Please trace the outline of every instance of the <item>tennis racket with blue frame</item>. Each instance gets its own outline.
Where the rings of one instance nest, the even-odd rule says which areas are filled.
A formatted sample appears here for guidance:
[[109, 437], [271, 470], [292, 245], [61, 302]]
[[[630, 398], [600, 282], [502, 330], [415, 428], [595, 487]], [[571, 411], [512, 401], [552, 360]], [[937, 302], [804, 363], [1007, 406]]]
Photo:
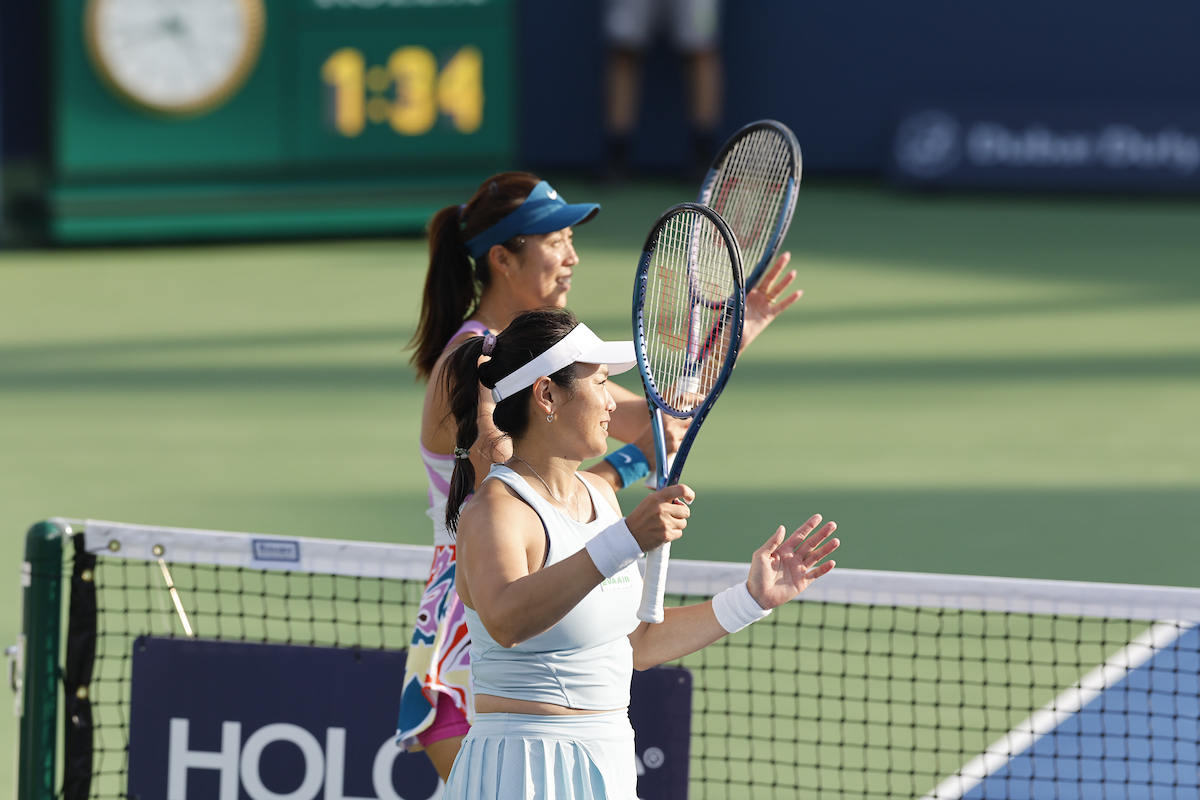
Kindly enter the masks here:
[[[723, 389], [733, 369], [741, 339], [745, 299], [741, 254], [737, 239], [720, 214], [701, 204], [686, 203], [669, 208], [657, 221], [647, 237], [637, 271], [633, 301], [633, 326], [638, 365], [648, 400], [656, 451], [656, 486], [660, 488], [678, 483], [686, 458], [704, 420]], [[662, 622], [669, 542], [648, 553], [639, 619], [649, 622]], [[691, 420], [678, 450], [670, 460], [667, 456], [663, 428], [663, 415]]]
[[796, 204], [802, 169], [802, 154], [795, 136], [787, 126], [774, 120], [762, 120], [746, 125], [734, 133], [715, 156], [699, 192], [698, 201], [718, 212], [731, 228], [741, 249], [746, 276], [745, 285], [747, 291], [754, 288], [777, 255], [791, 222]]

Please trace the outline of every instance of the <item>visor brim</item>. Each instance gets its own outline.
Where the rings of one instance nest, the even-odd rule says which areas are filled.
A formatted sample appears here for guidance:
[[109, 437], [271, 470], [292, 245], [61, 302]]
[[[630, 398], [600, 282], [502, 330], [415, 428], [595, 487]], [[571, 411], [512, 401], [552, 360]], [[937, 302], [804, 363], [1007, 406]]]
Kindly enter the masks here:
[[629, 370], [636, 366], [636, 356], [633, 341], [604, 341], [582, 354], [576, 359], [576, 363], [604, 364], [609, 366], [609, 375], [619, 374]]
[[570, 204], [565, 205], [546, 217], [528, 226], [523, 227], [519, 233], [534, 235], [545, 234], [586, 223], [596, 216], [600, 208], [600, 204], [590, 203]]

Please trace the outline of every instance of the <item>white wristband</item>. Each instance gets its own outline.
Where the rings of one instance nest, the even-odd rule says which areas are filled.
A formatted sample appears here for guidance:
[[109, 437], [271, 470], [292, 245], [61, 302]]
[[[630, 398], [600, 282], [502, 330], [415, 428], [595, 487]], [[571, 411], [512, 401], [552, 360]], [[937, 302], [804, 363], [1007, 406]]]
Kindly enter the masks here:
[[769, 615], [771, 612], [762, 608], [749, 592], [747, 583], [743, 582], [712, 597], [712, 606], [718, 622], [729, 633], [734, 633]]
[[585, 546], [596, 567], [605, 578], [610, 578], [635, 562], [642, 554], [641, 547], [630, 531], [624, 518], [623, 518], [591, 538]]

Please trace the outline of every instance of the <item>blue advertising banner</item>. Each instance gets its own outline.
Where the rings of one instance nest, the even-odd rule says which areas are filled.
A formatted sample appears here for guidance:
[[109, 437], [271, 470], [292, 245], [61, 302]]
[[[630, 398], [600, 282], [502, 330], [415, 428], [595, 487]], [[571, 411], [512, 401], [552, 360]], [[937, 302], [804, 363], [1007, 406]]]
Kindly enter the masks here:
[[1117, 107], [1096, 108], [1021, 104], [942, 104], [917, 107], [899, 117], [892, 145], [890, 175], [899, 184], [975, 188], [1167, 191], [1200, 191], [1200, 112], [1185, 109]]
[[403, 753], [394, 745], [395, 723], [405, 659], [403, 652], [142, 637], [135, 642], [133, 656], [129, 758], [129, 795], [140, 800], [365, 800], [432, 800], [441, 796], [442, 784], [425, 755]]
[[686, 668], [659, 667], [634, 674], [631, 688], [630, 721], [635, 733], [639, 797], [648, 800], [687, 800], [688, 770], [690, 750], [692, 698], [692, 675]]
[[[393, 742], [405, 654], [401, 652], [142, 637], [133, 644], [128, 793], [135, 800], [436, 800], [442, 796], [443, 785], [424, 755], [402, 753]], [[639, 795], [666, 800], [686, 797], [691, 698], [691, 674], [682, 669], [656, 669], [634, 675], [632, 711], [639, 776]]]

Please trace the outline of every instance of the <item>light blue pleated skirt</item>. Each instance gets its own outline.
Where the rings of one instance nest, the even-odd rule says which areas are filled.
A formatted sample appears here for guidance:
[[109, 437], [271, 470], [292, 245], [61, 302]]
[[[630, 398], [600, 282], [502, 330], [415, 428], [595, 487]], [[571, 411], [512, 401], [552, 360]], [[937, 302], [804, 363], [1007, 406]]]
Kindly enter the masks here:
[[448, 780], [442, 800], [635, 800], [636, 796], [634, 735], [625, 710], [592, 715], [552, 716], [489, 713], [476, 715], [475, 722], [464, 740]]

